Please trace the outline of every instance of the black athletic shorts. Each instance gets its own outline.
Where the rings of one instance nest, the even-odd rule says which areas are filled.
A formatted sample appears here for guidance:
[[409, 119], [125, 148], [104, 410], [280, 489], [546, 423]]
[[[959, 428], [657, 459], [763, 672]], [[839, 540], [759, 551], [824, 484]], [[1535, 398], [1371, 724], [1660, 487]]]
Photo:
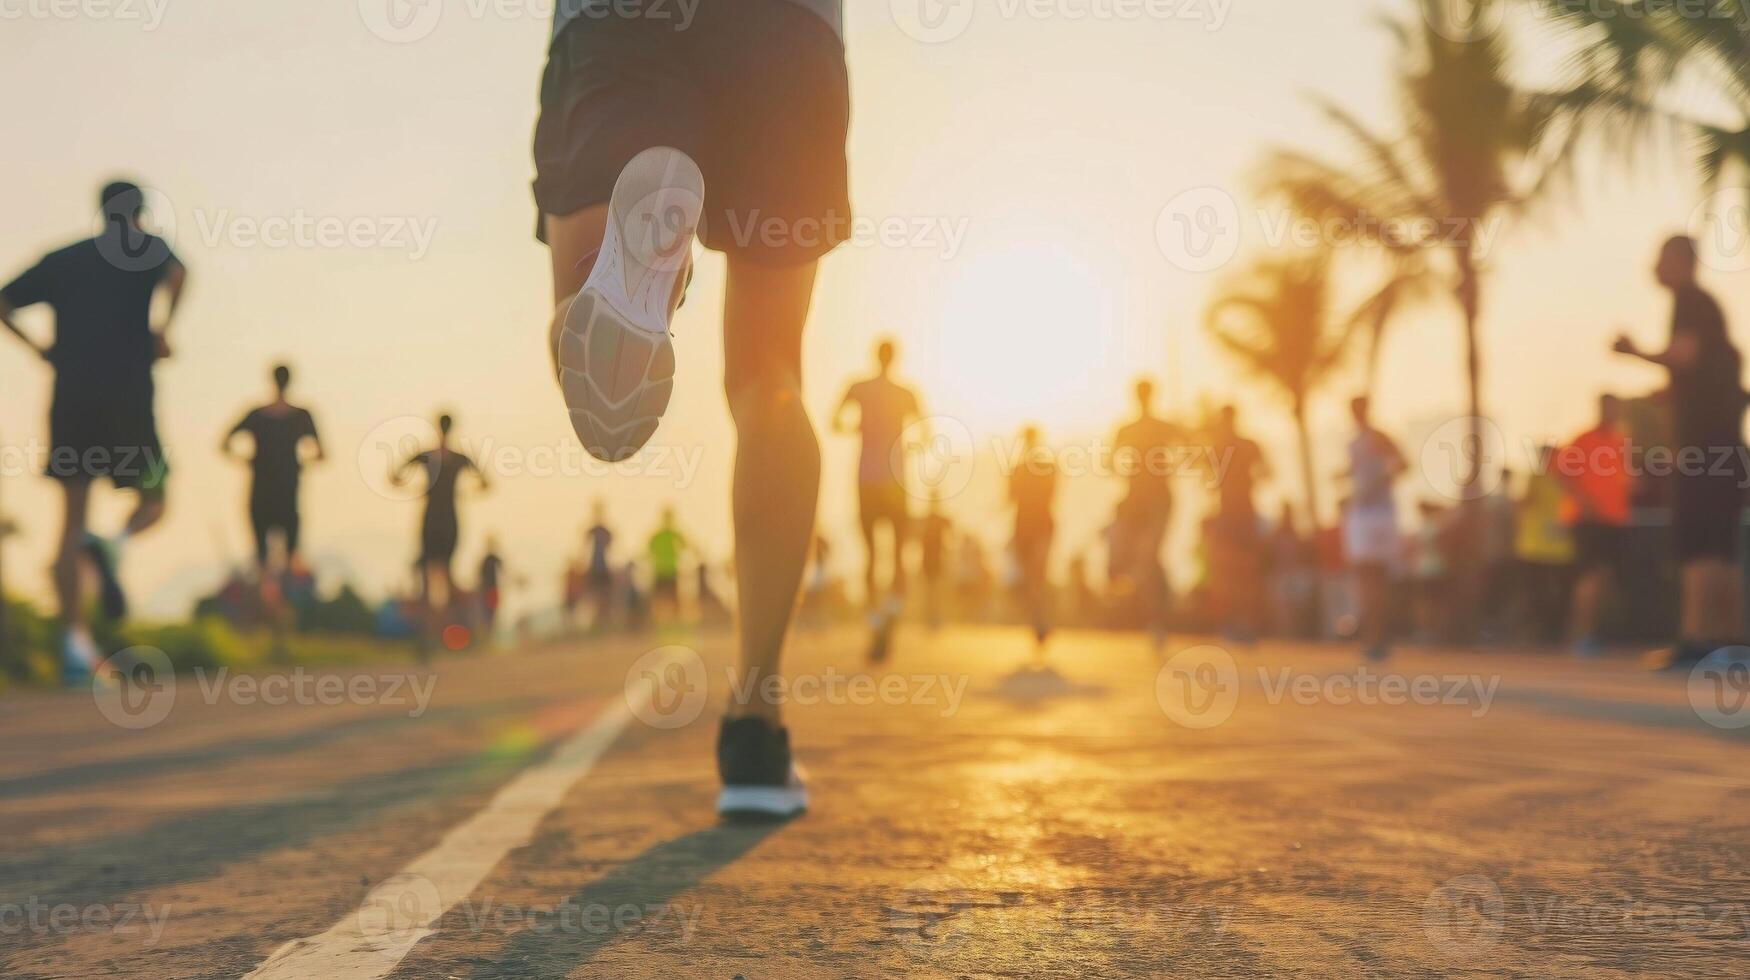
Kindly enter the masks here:
[[1628, 527], [1591, 521], [1582, 521], [1575, 524], [1572, 529], [1577, 566], [1584, 570], [1604, 568], [1613, 571], [1620, 569], [1627, 551]]
[[423, 519], [421, 533], [421, 562], [426, 563], [436, 563], [448, 565], [452, 559], [458, 543], [459, 527], [457, 515], [452, 511], [446, 510], [428, 509]]
[[147, 495], [162, 494], [169, 469], [156, 428], [153, 385], [150, 377], [103, 381], [75, 378], [59, 373], [55, 381], [50, 412], [50, 448], [44, 472], [52, 478], [67, 481], [109, 479], [117, 488], [136, 489]]
[[1738, 556], [1741, 517], [1745, 499], [1745, 475], [1735, 459], [1722, 467], [1703, 473], [1679, 473], [1673, 477], [1673, 523], [1675, 556], [1680, 563], [1705, 558], [1733, 562]]
[[298, 493], [296, 484], [287, 485], [258, 481], [252, 484], [250, 503], [250, 514], [258, 562], [265, 565], [268, 557], [270, 536], [275, 529], [282, 533], [287, 556], [297, 553], [301, 523], [298, 507]]
[[891, 522], [897, 533], [905, 534], [908, 529], [909, 518], [908, 497], [903, 485], [896, 481], [864, 482], [859, 484], [859, 513], [862, 526], [868, 530], [883, 521]]
[[768, 264], [799, 264], [822, 256], [851, 234], [845, 147], [850, 105], [844, 51], [839, 35], [817, 15], [788, 0], [701, 0], [689, 28], [680, 31], [672, 18], [625, 15], [577, 19], [553, 41], [541, 86], [540, 113], [534, 139], [534, 198], [542, 215], [565, 215], [608, 201], [620, 171], [637, 153], [654, 146], [670, 146], [688, 153], [701, 167], [707, 192], [699, 236], [707, 247]]

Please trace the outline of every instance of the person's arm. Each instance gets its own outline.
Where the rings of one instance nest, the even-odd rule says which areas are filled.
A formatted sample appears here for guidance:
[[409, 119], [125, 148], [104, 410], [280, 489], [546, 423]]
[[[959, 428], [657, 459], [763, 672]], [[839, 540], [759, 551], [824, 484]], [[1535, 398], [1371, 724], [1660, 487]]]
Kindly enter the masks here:
[[49, 348], [36, 342], [16, 322], [13, 317], [17, 310], [49, 299], [52, 275], [49, 269], [49, 261], [44, 259], [0, 290], [0, 322], [5, 328], [45, 361], [49, 358]]
[[306, 411], [304, 415], [305, 423], [305, 437], [310, 443], [314, 450], [309, 462], [322, 462], [327, 460], [325, 449], [312, 415]]
[[1679, 331], [1674, 333], [1666, 350], [1661, 352], [1646, 351], [1640, 348], [1633, 339], [1625, 334], [1620, 334], [1613, 346], [1613, 350], [1668, 369], [1683, 369], [1689, 367], [1697, 357], [1698, 346], [1693, 337], [1688, 331]]
[[491, 484], [484, 470], [477, 465], [470, 457], [464, 457], [466, 469], [471, 472], [477, 482], [478, 490], [482, 493], [489, 493], [492, 489]]
[[233, 444], [236, 436], [245, 430], [248, 426], [253, 412], [247, 414], [225, 433], [219, 446], [220, 455], [234, 459], [239, 457], [234, 450]]
[[398, 487], [404, 485], [407, 471], [416, 465], [423, 465], [426, 456], [424, 452], [407, 457], [398, 465], [391, 468], [389, 478], [391, 485]]
[[13, 314], [17, 311], [4, 295], [0, 295], [0, 323], [10, 332], [41, 358], [46, 360], [49, 356], [47, 348], [39, 344], [23, 331], [21, 327], [14, 321]]
[[831, 421], [831, 430], [835, 433], [843, 434], [850, 431], [849, 427], [845, 420], [847, 409], [856, 402], [857, 386], [853, 385], [846, 392], [840, 404], [833, 414]]
[[167, 260], [166, 275], [162, 285], [167, 293], [167, 304], [163, 321], [153, 331], [158, 358], [170, 357], [171, 351], [168, 341], [168, 332], [176, 317], [186, 285], [188, 276], [186, 267], [174, 256]]

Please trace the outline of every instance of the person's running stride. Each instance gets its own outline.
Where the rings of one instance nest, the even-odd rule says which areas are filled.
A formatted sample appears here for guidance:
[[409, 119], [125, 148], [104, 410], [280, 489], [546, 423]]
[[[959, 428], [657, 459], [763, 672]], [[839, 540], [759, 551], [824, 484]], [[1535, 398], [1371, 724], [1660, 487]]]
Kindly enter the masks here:
[[465, 473], [472, 473], [482, 493], [490, 490], [489, 480], [468, 456], [450, 447], [453, 418], [445, 413], [438, 418], [439, 444], [404, 460], [391, 474], [391, 482], [398, 486], [404, 484], [408, 470], [419, 468], [426, 476], [425, 506], [421, 527], [421, 547], [419, 559], [423, 622], [420, 634], [420, 653], [425, 653], [447, 617], [454, 589], [452, 563], [459, 536], [459, 522], [457, 500], [460, 478]]
[[264, 581], [270, 571], [271, 542], [277, 534], [282, 543], [282, 567], [290, 567], [299, 547], [301, 524], [299, 489], [301, 473], [304, 464], [303, 445], [309, 443], [312, 463], [326, 458], [311, 412], [290, 403], [285, 396], [291, 380], [290, 368], [283, 364], [275, 366], [272, 373], [275, 394], [273, 400], [248, 412], [223, 438], [220, 448], [223, 455], [238, 458], [233, 446], [237, 435], [247, 433], [254, 444], [250, 463], [252, 475], [249, 507], [258, 572]]
[[1137, 381], [1134, 390], [1139, 415], [1119, 429], [1114, 439], [1115, 461], [1119, 474], [1127, 480], [1127, 493], [1117, 508], [1108, 560], [1119, 590], [1138, 609], [1157, 651], [1164, 645], [1171, 613], [1170, 587], [1160, 554], [1172, 513], [1170, 475], [1172, 446], [1181, 437], [1177, 426], [1153, 413], [1154, 384], [1145, 378]]
[[1055, 530], [1053, 510], [1057, 481], [1056, 466], [1049, 453], [1040, 449], [1038, 428], [1029, 426], [1023, 430], [1021, 460], [1009, 479], [1009, 493], [1015, 512], [1012, 546], [1021, 577], [1021, 592], [1036, 641], [1036, 653], [1042, 657], [1052, 626], [1052, 598], [1048, 575], [1049, 557]]
[[[801, 396], [801, 341], [819, 259], [846, 237], [850, 220], [845, 153], [849, 103], [840, 0], [746, 0], [701, 5], [685, 24], [673, 22], [654, 6], [558, 4], [533, 145], [541, 236], [551, 249], [556, 310], [549, 337], [566, 404], [582, 443], [599, 459], [622, 460], [648, 441], [669, 398], [675, 365], [669, 327], [689, 272], [693, 234], [728, 257], [723, 319], [726, 392], [737, 435], [733, 496], [740, 652], [751, 692], [777, 672], [815, 525], [820, 449]], [[718, 736], [721, 814], [790, 817], [807, 806], [777, 705], [757, 697], [732, 705]]]
[[1370, 399], [1358, 396], [1350, 404], [1357, 431], [1348, 447], [1347, 477], [1351, 491], [1342, 513], [1342, 539], [1345, 562], [1354, 575], [1357, 592], [1357, 632], [1366, 659], [1386, 660], [1390, 651], [1388, 592], [1391, 568], [1400, 558], [1401, 541], [1393, 488], [1397, 478], [1407, 470], [1408, 464], [1393, 439], [1370, 424]]
[[[84, 682], [102, 659], [87, 625], [80, 585], [81, 559], [90, 559], [99, 574], [103, 610], [113, 619], [126, 615], [127, 603], [117, 570], [123, 544], [162, 520], [166, 512], [165, 489], [168, 467], [155, 425], [153, 364], [171, 353], [167, 336], [188, 280], [186, 269], [164, 240], [143, 230], [144, 192], [131, 182], [112, 182], [100, 191], [101, 233], [51, 253], [0, 291], [0, 322], [54, 368], [47, 475], [59, 482], [64, 495], [64, 519], [53, 573], [61, 628], [63, 679], [71, 685]], [[86, 530], [91, 488], [97, 478], [108, 478], [116, 488], [138, 491], [137, 505], [118, 536], [102, 540]], [[53, 345], [38, 344], [13, 321], [12, 312], [42, 302], [54, 310]], [[164, 293], [163, 320], [155, 326], [151, 322], [154, 299]]]
[[[869, 658], [873, 663], [885, 660], [907, 587], [905, 555], [910, 522], [906, 482], [905, 427], [921, 415], [916, 394], [890, 377], [896, 349], [891, 341], [883, 341], [877, 346], [877, 375], [850, 385], [833, 418], [834, 432], [848, 432], [845, 416], [853, 405], [857, 407], [860, 444], [858, 475], [859, 523], [865, 545], [865, 602], [869, 610], [872, 639]], [[885, 589], [879, 584], [880, 532], [885, 525], [889, 536], [889, 580]]]
[[690, 546], [686, 538], [677, 527], [673, 506], [664, 508], [659, 528], [649, 540], [647, 549], [651, 570], [651, 602], [653, 614], [658, 614], [671, 623], [680, 621], [682, 611], [679, 584], [681, 559]]
[[1741, 376], [1742, 357], [1730, 338], [1721, 306], [1696, 282], [1697, 246], [1689, 237], [1677, 236], [1663, 244], [1654, 272], [1658, 282], [1673, 294], [1673, 308], [1668, 345], [1663, 352], [1642, 351], [1626, 334], [1619, 337], [1614, 350], [1663, 366], [1670, 376], [1669, 396], [1674, 425], [1672, 456], [1679, 462], [1671, 488], [1676, 559], [1681, 565], [1682, 605], [1678, 639], [1667, 667], [1686, 671], [1716, 650], [1743, 642], [1738, 553], [1747, 474], [1742, 423], [1747, 402]]

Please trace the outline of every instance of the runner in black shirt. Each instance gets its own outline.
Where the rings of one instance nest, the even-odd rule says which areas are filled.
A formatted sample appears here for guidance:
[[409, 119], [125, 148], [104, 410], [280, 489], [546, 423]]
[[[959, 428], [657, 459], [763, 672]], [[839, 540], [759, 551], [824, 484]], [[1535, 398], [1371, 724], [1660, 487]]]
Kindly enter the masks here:
[[426, 474], [426, 505], [421, 527], [421, 549], [419, 563], [424, 571], [422, 582], [426, 629], [422, 639], [429, 640], [441, 619], [447, 616], [453, 589], [452, 560], [459, 536], [457, 493], [461, 475], [472, 472], [482, 492], [490, 489], [489, 481], [469, 457], [451, 448], [449, 436], [453, 426], [452, 416], [445, 414], [438, 418], [439, 441], [437, 446], [410, 457], [391, 473], [391, 482], [398, 486], [404, 483], [407, 471], [417, 467]]
[[286, 393], [291, 375], [288, 367], [280, 364], [273, 369], [274, 400], [247, 413], [227, 434], [220, 445], [222, 453], [235, 457], [233, 445], [236, 436], [247, 432], [253, 441], [252, 478], [249, 509], [254, 535], [258, 570], [267, 573], [271, 537], [276, 531], [283, 537], [284, 563], [289, 568], [298, 548], [301, 521], [298, 504], [298, 491], [303, 462], [301, 448], [307, 439], [313, 448], [313, 462], [326, 458], [311, 413], [286, 401]]
[[[176, 314], [187, 277], [185, 268], [163, 240], [141, 229], [144, 195], [137, 185], [115, 181], [102, 189], [99, 200], [105, 228], [96, 236], [50, 253], [0, 291], [0, 322], [54, 368], [47, 473], [63, 487], [65, 514], [54, 575], [63, 635], [63, 672], [68, 682], [79, 683], [98, 663], [98, 651], [85, 624], [79, 572], [81, 556], [91, 560], [99, 573], [104, 611], [115, 618], [126, 613], [126, 599], [116, 574], [122, 543], [162, 520], [165, 512], [164, 486], [168, 470], [155, 425], [152, 364], [171, 353], [165, 336]], [[101, 540], [86, 530], [91, 485], [98, 477], [139, 493], [138, 505], [117, 537]], [[40, 345], [13, 321], [13, 311], [41, 303], [54, 311], [54, 341]], [[152, 302], [162, 289], [166, 296], [162, 322], [152, 325]]]
[[1679, 235], [1664, 243], [1655, 271], [1658, 282], [1673, 293], [1674, 304], [1669, 344], [1664, 352], [1644, 352], [1626, 334], [1617, 340], [1615, 350], [1664, 366], [1669, 371], [1675, 466], [1672, 488], [1674, 547], [1682, 569], [1682, 610], [1679, 639], [1669, 666], [1687, 670], [1715, 649], [1742, 642], [1739, 574], [1737, 559], [1746, 477], [1741, 423], [1746, 403], [1741, 375], [1742, 358], [1728, 336], [1723, 313], [1715, 300], [1695, 282], [1697, 255], [1694, 240]]

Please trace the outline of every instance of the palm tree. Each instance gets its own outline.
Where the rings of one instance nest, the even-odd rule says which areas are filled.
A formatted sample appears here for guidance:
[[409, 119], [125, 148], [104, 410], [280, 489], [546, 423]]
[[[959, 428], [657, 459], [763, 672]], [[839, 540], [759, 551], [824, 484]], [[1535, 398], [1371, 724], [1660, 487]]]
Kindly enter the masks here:
[[[1323, 110], [1353, 145], [1359, 162], [1337, 165], [1290, 150], [1270, 155], [1261, 174], [1267, 191], [1286, 200], [1299, 213], [1349, 230], [1348, 241], [1382, 251], [1392, 273], [1361, 309], [1377, 335], [1407, 302], [1435, 282], [1455, 300], [1464, 323], [1468, 412], [1474, 441], [1482, 437], [1481, 362], [1478, 339], [1485, 265], [1493, 228], [1534, 201], [1556, 170], [1549, 161], [1566, 155], [1545, 152], [1554, 108], [1516, 87], [1508, 76], [1506, 40], [1498, 33], [1464, 39], [1458, 25], [1483, 21], [1497, 0], [1417, 0], [1421, 17], [1386, 20], [1399, 48], [1394, 82], [1399, 108], [1396, 136], [1379, 135], [1339, 106], [1321, 102]], [[1473, 489], [1480, 475], [1474, 458], [1465, 485]]]
[[[1743, 0], [1710, 0], [1705, 5], [1606, 0], [1577, 4], [1567, 0], [1533, 0], [1555, 23], [1569, 30], [1581, 44], [1572, 86], [1547, 100], [1558, 113], [1602, 132], [1622, 149], [1629, 149], [1661, 123], [1671, 123], [1694, 139], [1697, 166], [1704, 186], [1715, 187], [1730, 173], [1750, 186], [1750, 4]], [[1711, 117], [1694, 113], [1697, 102], [1711, 107]], [[1679, 88], [1701, 99], [1679, 99]]]
[[1353, 332], [1332, 320], [1329, 255], [1321, 252], [1295, 258], [1258, 260], [1223, 287], [1206, 311], [1205, 326], [1218, 345], [1236, 359], [1247, 372], [1272, 384], [1289, 404], [1296, 430], [1304, 492], [1304, 504], [1310, 527], [1318, 527], [1317, 494], [1307, 416], [1308, 396], [1340, 365]]

